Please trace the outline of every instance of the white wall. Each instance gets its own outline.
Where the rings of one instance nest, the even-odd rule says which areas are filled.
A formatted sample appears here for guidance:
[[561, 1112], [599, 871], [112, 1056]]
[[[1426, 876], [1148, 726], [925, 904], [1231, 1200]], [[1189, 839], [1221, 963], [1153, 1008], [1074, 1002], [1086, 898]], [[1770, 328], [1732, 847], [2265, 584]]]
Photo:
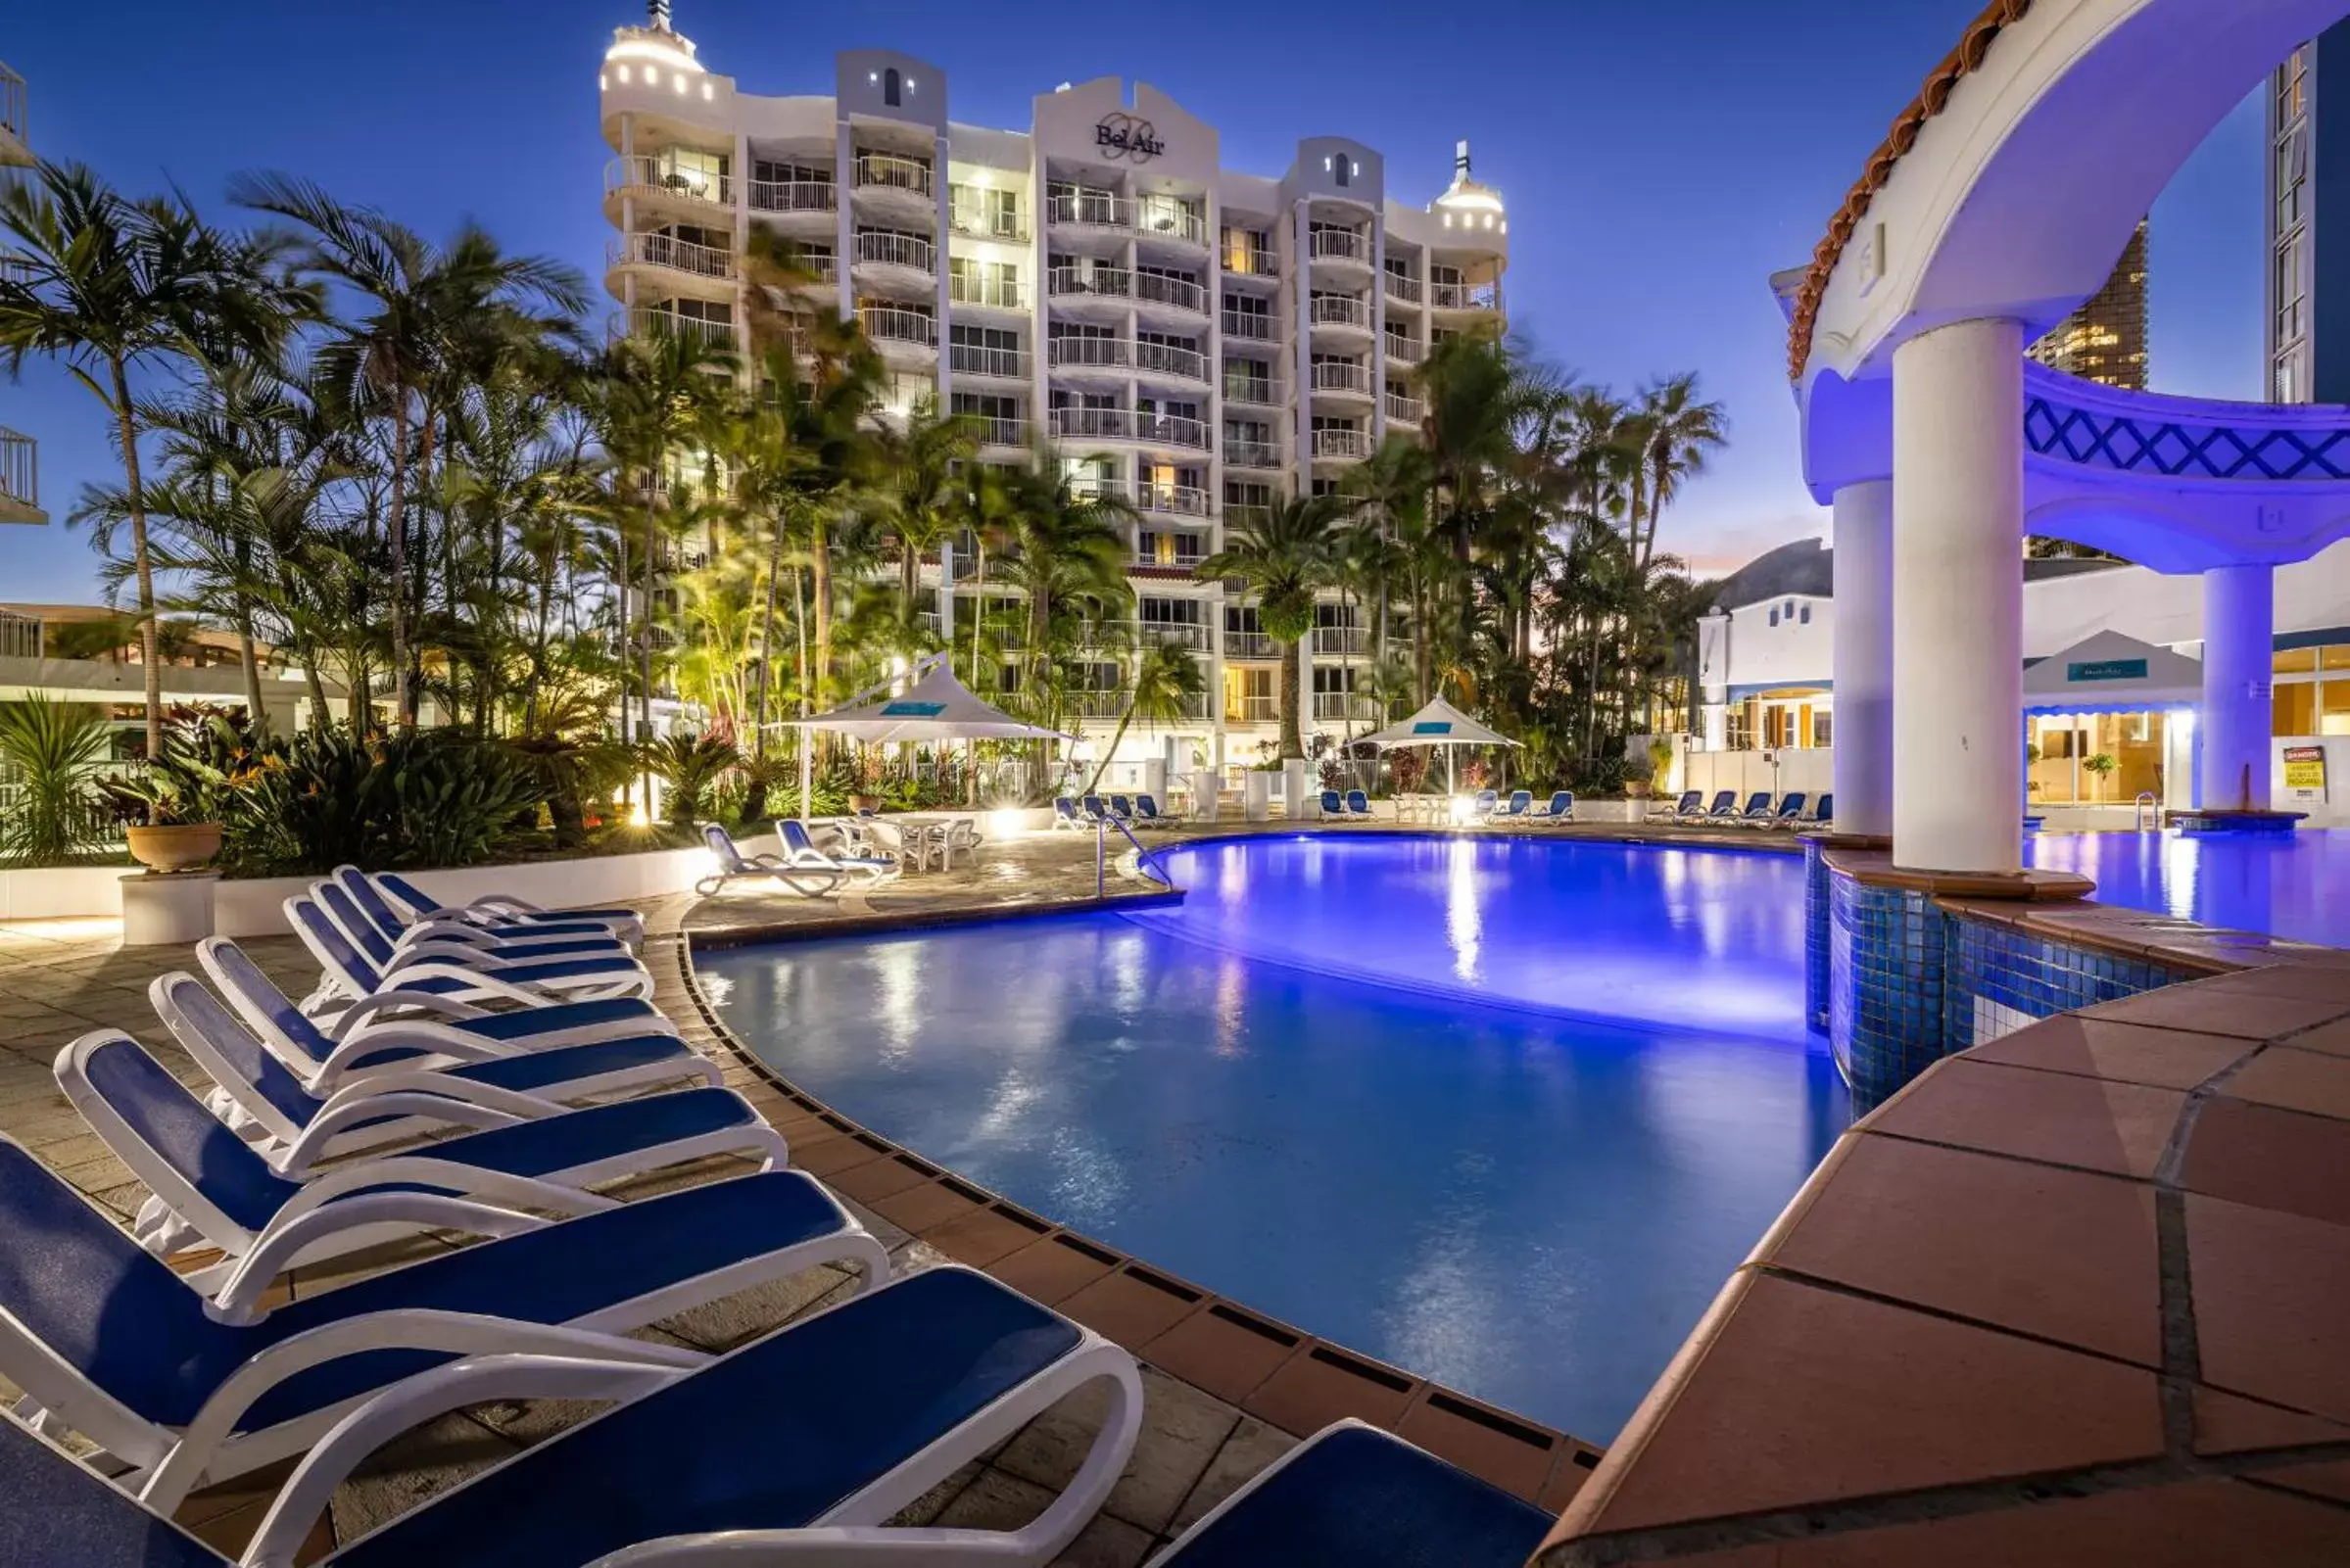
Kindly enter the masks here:
[[1833, 789], [1833, 752], [1831, 748], [1786, 748], [1773, 753], [1780, 761], [1775, 772], [1762, 751], [1691, 751], [1683, 760], [1684, 789], [1703, 790], [1707, 804], [1719, 789], [1736, 789], [1741, 807], [1751, 792], [1770, 790], [1776, 795], [1795, 790], [1805, 790], [1815, 802], [1819, 794]]

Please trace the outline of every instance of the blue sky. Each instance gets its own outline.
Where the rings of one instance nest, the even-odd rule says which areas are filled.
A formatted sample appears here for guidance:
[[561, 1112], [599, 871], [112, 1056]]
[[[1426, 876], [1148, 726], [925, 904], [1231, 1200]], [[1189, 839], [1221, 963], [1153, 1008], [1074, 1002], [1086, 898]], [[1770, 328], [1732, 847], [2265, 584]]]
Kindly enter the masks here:
[[[1684, 0], [1668, 7], [1587, 0], [1493, 0], [1464, 10], [1369, 0], [1342, 9], [1283, 4], [983, 6], [912, 0], [676, 0], [677, 22], [710, 66], [756, 93], [826, 92], [838, 48], [899, 47], [946, 70], [956, 120], [1024, 128], [1031, 94], [1103, 73], [1147, 79], [1219, 127], [1227, 166], [1276, 174], [1302, 135], [1348, 133], [1385, 152], [1393, 197], [1421, 203], [1443, 187], [1455, 138], [1471, 139], [1477, 173], [1504, 191], [1511, 213], [1513, 318], [1554, 363], [1625, 390], [1655, 374], [1694, 368], [1730, 412], [1734, 445], [1665, 521], [1665, 545], [1715, 570], [1822, 525], [1799, 481], [1770, 271], [1801, 262], [1884, 129], [1980, 7], [1980, 0]], [[0, 56], [29, 80], [31, 139], [45, 157], [85, 160], [133, 192], [174, 182], [221, 218], [223, 181], [238, 168], [283, 167], [436, 235], [473, 216], [514, 250], [554, 255], [599, 279], [604, 244], [595, 73], [611, 26], [643, 16], [624, 0], [253, 0], [230, 8], [173, 0], [12, 7]], [[2150, 262], [2153, 374], [2162, 391], [2255, 398], [2260, 385], [2260, 115], [2248, 100], [2182, 171], [2155, 211]], [[83, 482], [118, 471], [93, 399], [57, 371], [28, 368], [20, 385], [0, 384], [0, 422], [38, 436], [48, 509], [61, 520]], [[0, 533], [0, 584], [12, 600], [89, 600], [96, 591], [86, 538], [59, 526]]]

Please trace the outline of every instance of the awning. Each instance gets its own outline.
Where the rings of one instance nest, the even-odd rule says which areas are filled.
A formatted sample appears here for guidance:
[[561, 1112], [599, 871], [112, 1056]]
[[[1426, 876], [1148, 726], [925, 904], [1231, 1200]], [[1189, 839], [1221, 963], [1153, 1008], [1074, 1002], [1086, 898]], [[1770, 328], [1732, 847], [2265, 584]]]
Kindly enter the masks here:
[[954, 676], [945, 653], [927, 655], [913, 670], [917, 678], [902, 691], [868, 700], [869, 692], [841, 708], [787, 723], [799, 728], [839, 733], [868, 742], [914, 742], [981, 739], [1072, 738], [1062, 733], [1021, 721], [975, 696]]
[[1356, 739], [1355, 744], [1368, 743], [1383, 748], [1405, 746], [1504, 745], [1514, 746], [1520, 743], [1502, 736], [1438, 697], [1404, 722]]
[[2023, 711], [2041, 714], [2196, 707], [2202, 699], [2202, 667], [2199, 660], [2107, 630], [2034, 664], [2022, 674]]

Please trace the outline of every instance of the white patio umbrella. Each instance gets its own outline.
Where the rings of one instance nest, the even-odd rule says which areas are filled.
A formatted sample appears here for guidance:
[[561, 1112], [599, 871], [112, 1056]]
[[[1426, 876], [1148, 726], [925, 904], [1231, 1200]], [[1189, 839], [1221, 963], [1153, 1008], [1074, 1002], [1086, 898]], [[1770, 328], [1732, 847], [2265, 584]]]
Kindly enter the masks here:
[[1357, 743], [1369, 743], [1383, 750], [1403, 746], [1447, 747], [1448, 793], [1453, 786], [1453, 746], [1516, 746], [1520, 743], [1503, 736], [1438, 697], [1408, 719], [1359, 739]]
[[[863, 741], [903, 742], [1036, 738], [1075, 739], [1064, 733], [1024, 722], [989, 704], [968, 690], [955, 677], [946, 652], [924, 655], [906, 675], [873, 687], [830, 712], [783, 722], [791, 728], [836, 732]], [[800, 816], [807, 818], [812, 782], [812, 758], [806, 744], [801, 745]]]

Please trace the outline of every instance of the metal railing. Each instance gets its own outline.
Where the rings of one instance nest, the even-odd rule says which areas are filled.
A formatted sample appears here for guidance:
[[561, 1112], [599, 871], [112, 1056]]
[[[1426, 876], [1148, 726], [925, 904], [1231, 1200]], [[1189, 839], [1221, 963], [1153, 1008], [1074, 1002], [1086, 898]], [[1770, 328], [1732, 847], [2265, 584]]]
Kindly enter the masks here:
[[1252, 341], [1271, 341], [1274, 338], [1273, 319], [1270, 312], [1262, 314], [1227, 309], [1222, 315], [1223, 331], [1225, 336]]
[[1369, 643], [1368, 629], [1349, 626], [1316, 626], [1312, 635], [1312, 649], [1317, 654], [1361, 655], [1367, 651]]
[[1417, 340], [1389, 334], [1383, 338], [1383, 350], [1388, 362], [1400, 365], [1415, 365], [1424, 357], [1425, 346]]
[[1268, 375], [1251, 375], [1235, 374], [1231, 365], [1227, 363], [1223, 390], [1225, 403], [1256, 406], [1278, 407], [1282, 402], [1278, 380]]
[[37, 447], [32, 438], [0, 426], [0, 500], [13, 501], [23, 506], [38, 508]]
[[1019, 417], [994, 415], [971, 415], [979, 424], [981, 446], [1025, 447], [1027, 443], [1027, 422]]
[[1124, 713], [1127, 696], [1122, 691], [1083, 691], [1071, 693], [1069, 698], [1073, 715], [1080, 719], [1116, 719]]
[[954, 203], [950, 189], [949, 226], [954, 233], [979, 238], [1026, 243], [1031, 237], [1025, 214], [1017, 209], [1007, 214], [984, 207]]
[[1135, 271], [1131, 277], [1132, 294], [1136, 300], [1167, 305], [1203, 314], [1208, 310], [1206, 290], [1198, 283], [1179, 278], [1144, 271]]
[[1114, 828], [1132, 847], [1135, 853], [1137, 873], [1171, 893], [1175, 889], [1172, 879], [1155, 859], [1155, 851], [1146, 848], [1124, 822], [1105, 814], [1097, 818], [1096, 898], [1105, 897], [1105, 878], [1108, 832]]
[[2159, 798], [2152, 790], [2140, 790], [2134, 799], [2134, 830], [2143, 832], [2150, 828], [2157, 830], [2161, 828], [2162, 809]]
[[735, 275], [735, 259], [732, 251], [650, 231], [623, 235], [607, 245], [607, 264], [639, 263], [652, 265], [716, 280], [731, 280]]
[[932, 241], [921, 237], [881, 230], [860, 230], [854, 235], [855, 257], [858, 261], [902, 266], [927, 274], [935, 274], [935, 248]]
[[1205, 491], [1194, 487], [1146, 481], [1136, 486], [1135, 504], [1141, 510], [1189, 516], [1206, 517], [1210, 513], [1209, 497]]
[[1262, 277], [1278, 276], [1277, 253], [1270, 247], [1225, 248], [1221, 254], [1223, 269], [1230, 275]]
[[956, 303], [1011, 309], [1025, 309], [1018, 276], [990, 276], [967, 270], [956, 271], [949, 269], [949, 300]]
[[1271, 505], [1243, 502], [1233, 503], [1227, 502], [1221, 513], [1226, 528], [1241, 528], [1262, 529], [1270, 525], [1273, 509]]
[[1225, 700], [1225, 718], [1227, 723], [1246, 724], [1269, 724], [1279, 720], [1279, 701], [1275, 696], [1244, 693]]
[[1227, 659], [1273, 661], [1280, 657], [1279, 644], [1270, 634], [1260, 631], [1235, 631], [1227, 630], [1224, 635], [1224, 654]]
[[1138, 566], [1182, 569], [1190, 569], [1207, 556], [1203, 542], [1191, 536], [1156, 535], [1160, 539], [1173, 542], [1167, 549], [1160, 549], [1147, 543], [1138, 543], [1132, 554], [1132, 564]]
[[1053, 368], [1088, 368], [1119, 369], [1130, 368], [1132, 361], [1132, 345], [1124, 339], [1083, 336], [1052, 338], [1048, 340], [1047, 363]]
[[1384, 396], [1384, 413], [1388, 422], [1418, 426], [1422, 418], [1423, 404], [1421, 400], [1388, 391]]
[[1386, 296], [1406, 303], [1418, 304], [1422, 298], [1422, 289], [1420, 281], [1415, 277], [1390, 271], [1384, 274], [1383, 283]]
[[1023, 351], [953, 342], [950, 346], [950, 370], [955, 373], [1002, 379], [1025, 380], [1029, 378], [1029, 355]]
[[1144, 621], [1137, 623], [1137, 639], [1143, 645], [1175, 645], [1205, 653], [1210, 648], [1210, 629], [1205, 624]]
[[1318, 229], [1310, 232], [1308, 242], [1309, 257], [1314, 260], [1336, 260], [1362, 262], [1369, 260], [1370, 248], [1367, 238], [1358, 231], [1343, 229]]
[[615, 313], [612, 319], [613, 335], [651, 338], [674, 336], [695, 340], [716, 349], [732, 352], [738, 347], [733, 323], [681, 315], [672, 311], [647, 307], [640, 307]]
[[1081, 476], [1071, 479], [1070, 489], [1073, 496], [1080, 499], [1096, 500], [1127, 500], [1129, 493], [1124, 482], [1116, 479], [1088, 476]]
[[832, 213], [838, 210], [838, 189], [833, 181], [795, 180], [772, 181], [751, 180], [748, 185], [749, 204], [752, 210], [773, 213]]
[[1374, 722], [1383, 719], [1382, 706], [1376, 698], [1362, 693], [1317, 691], [1314, 695], [1313, 717], [1319, 721], [1354, 721]]
[[1136, 420], [1136, 439], [1149, 444], [1203, 451], [1210, 447], [1208, 427], [1200, 420], [1187, 416], [1159, 413], [1141, 413]]
[[934, 196], [935, 191], [933, 167], [929, 162], [901, 155], [874, 152], [860, 152], [854, 160], [855, 184], [859, 190], [873, 189], [893, 190], [924, 197]]
[[1501, 296], [1498, 284], [1458, 284], [1436, 283], [1429, 287], [1429, 302], [1433, 308], [1441, 309], [1463, 309], [1497, 310], [1501, 309]]
[[857, 314], [867, 336], [878, 341], [909, 343], [935, 348], [936, 344], [936, 322], [932, 315], [908, 309], [877, 306], [859, 306]]
[[1367, 435], [1364, 431], [1349, 429], [1323, 429], [1311, 432], [1311, 454], [1318, 458], [1362, 458], [1369, 455]]
[[1132, 228], [1134, 208], [1130, 200], [1104, 193], [1083, 191], [1074, 194], [1048, 195], [1046, 205], [1047, 221], [1059, 225], [1113, 228], [1127, 230]]
[[1261, 469], [1277, 469], [1283, 466], [1277, 443], [1227, 439], [1223, 446], [1223, 458], [1227, 465]]
[[1085, 267], [1066, 265], [1047, 269], [1047, 294], [1054, 297], [1089, 297], [1126, 298], [1131, 295], [1131, 274], [1124, 268], [1103, 266]]
[[1207, 381], [1207, 361], [1202, 355], [1194, 351], [1147, 341], [1138, 341], [1134, 347], [1134, 364], [1138, 370], [1155, 372], [1202, 383]]
[[1333, 325], [1367, 328], [1368, 323], [1367, 309], [1364, 302], [1352, 298], [1336, 296], [1322, 296], [1309, 300], [1308, 319], [1315, 325]]
[[606, 190], [610, 193], [641, 191], [723, 207], [732, 208], [735, 200], [732, 176], [689, 167], [680, 167], [653, 154], [612, 159], [606, 166]]
[[1317, 391], [1337, 391], [1368, 396], [1370, 388], [1368, 368], [1357, 362], [1335, 361], [1321, 361], [1310, 365], [1311, 387]]
[[0, 64], [0, 130], [21, 143], [26, 142], [26, 89], [24, 79], [5, 66]]
[[1204, 217], [1180, 207], [1147, 200], [1137, 207], [1133, 222], [1134, 232], [1141, 237], [1176, 239], [1192, 245], [1206, 246], [1208, 236]]
[[1049, 410], [1048, 429], [1054, 438], [1133, 440], [1135, 431], [1134, 415], [1131, 410], [1115, 407], [1062, 407]]

